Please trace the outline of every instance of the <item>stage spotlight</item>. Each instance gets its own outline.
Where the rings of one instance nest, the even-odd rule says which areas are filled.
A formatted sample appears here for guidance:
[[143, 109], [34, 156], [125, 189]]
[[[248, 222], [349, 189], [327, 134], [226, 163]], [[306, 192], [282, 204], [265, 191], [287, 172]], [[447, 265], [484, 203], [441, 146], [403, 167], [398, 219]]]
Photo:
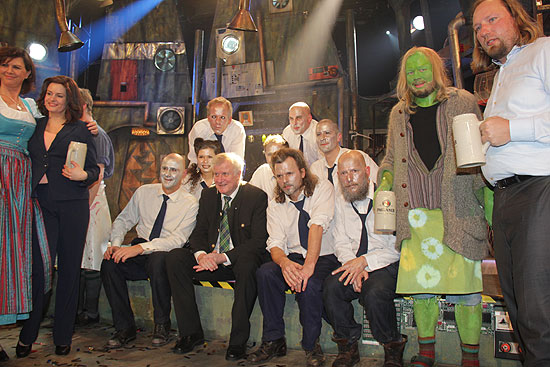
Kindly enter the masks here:
[[389, 30], [388, 29], [385, 33], [387, 34], [385, 35], [390, 35], [391, 34]]
[[413, 19], [412, 23], [414, 28], [418, 30], [424, 30], [424, 23], [423, 16], [417, 16]]
[[34, 42], [27, 47], [27, 51], [28, 51], [31, 58], [36, 61], [42, 61], [46, 58], [47, 54], [47, 49], [43, 44]]

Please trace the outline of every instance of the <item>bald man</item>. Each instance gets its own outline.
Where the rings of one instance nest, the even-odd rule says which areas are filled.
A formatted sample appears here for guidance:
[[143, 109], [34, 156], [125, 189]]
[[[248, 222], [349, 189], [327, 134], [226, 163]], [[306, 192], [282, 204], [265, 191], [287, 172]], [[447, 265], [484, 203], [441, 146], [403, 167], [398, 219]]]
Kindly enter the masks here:
[[[171, 293], [165, 266], [167, 252], [175, 248], [183, 247], [195, 226], [195, 220], [198, 210], [198, 200], [182, 188], [182, 181], [184, 176], [185, 160], [181, 155], [173, 153], [168, 155], [162, 160], [160, 174], [161, 183], [147, 184], [138, 188], [124, 209], [113, 222], [109, 246], [105, 253], [101, 268], [101, 274], [106, 294], [110, 304], [116, 333], [109, 339], [106, 346], [111, 349], [121, 347], [136, 338], [136, 326], [128, 295], [126, 280], [150, 280], [152, 292], [155, 325], [152, 342], [153, 346], [162, 346], [169, 342], [170, 328]], [[125, 234], [136, 225], [137, 237], [127, 246], [122, 245]]]
[[315, 133], [317, 121], [312, 118], [310, 108], [305, 102], [297, 102], [289, 107], [289, 124], [283, 131], [282, 136], [288, 143], [290, 148], [300, 150], [303, 154], [308, 166], [317, 160], [322, 157], [322, 155], [317, 146]]
[[406, 335], [401, 335], [398, 328], [394, 303], [399, 258], [400, 254], [395, 247], [395, 235], [374, 234], [374, 216], [372, 208], [372, 200], [374, 192], [370, 183], [370, 168], [366, 163], [362, 152], [353, 150], [342, 154], [338, 161], [338, 176], [342, 195], [336, 197], [334, 224], [334, 251], [341, 265], [326, 279], [323, 294], [324, 305], [330, 323], [334, 330], [333, 340], [338, 344], [338, 355], [332, 366], [353, 366], [359, 362], [358, 341], [361, 335], [362, 326], [354, 320], [354, 310], [351, 301], [358, 298], [365, 309], [374, 338], [385, 348], [385, 366], [403, 366], [402, 356], [407, 339]]
[[[329, 119], [323, 119], [316, 124], [316, 142], [319, 149], [322, 153], [321, 158], [314, 162], [310, 168], [312, 172], [320, 178], [327, 179], [334, 185], [336, 193], [339, 193], [338, 166], [338, 160], [342, 154], [351, 150], [340, 147], [342, 140], [342, 135], [336, 123]], [[362, 151], [357, 151], [363, 156], [365, 161], [370, 168], [370, 186], [376, 185], [376, 179], [378, 171], [378, 166], [371, 158], [368, 154]]]

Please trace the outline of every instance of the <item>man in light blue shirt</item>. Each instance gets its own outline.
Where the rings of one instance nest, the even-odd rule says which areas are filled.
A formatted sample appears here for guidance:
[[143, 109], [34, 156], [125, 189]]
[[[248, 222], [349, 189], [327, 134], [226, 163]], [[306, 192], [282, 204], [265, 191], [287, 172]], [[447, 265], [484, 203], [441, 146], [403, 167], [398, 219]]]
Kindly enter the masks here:
[[542, 36], [540, 28], [528, 15], [516, 0], [480, 0], [473, 6], [473, 24], [476, 42], [472, 67], [476, 72], [482, 70], [492, 62], [500, 66], [485, 112], [485, 120], [480, 127], [483, 142], [491, 142], [486, 157], [487, 164], [481, 168], [487, 180], [495, 186], [495, 197], [493, 219], [495, 254], [502, 289], [513, 327], [520, 344], [526, 366], [550, 365], [550, 316], [546, 310], [550, 293], [550, 273], [547, 268], [550, 261], [548, 219], [550, 215], [550, 39]]

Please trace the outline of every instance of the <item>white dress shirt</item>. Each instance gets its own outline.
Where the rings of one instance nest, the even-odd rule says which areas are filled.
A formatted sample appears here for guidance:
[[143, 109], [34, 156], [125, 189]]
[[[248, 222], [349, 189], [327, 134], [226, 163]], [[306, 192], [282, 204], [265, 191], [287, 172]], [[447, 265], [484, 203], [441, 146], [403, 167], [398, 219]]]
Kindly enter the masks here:
[[[274, 199], [269, 202], [267, 210], [267, 228], [269, 236], [267, 243], [267, 250], [271, 252], [271, 248], [278, 247], [287, 255], [291, 253], [296, 253], [300, 254], [305, 258], [308, 251], [301, 246], [298, 227], [299, 211], [291, 202], [287, 195], [285, 203], [277, 203]], [[332, 222], [334, 214], [334, 189], [328, 180], [324, 180], [320, 179], [316, 187], [312, 196], [305, 198], [303, 209], [309, 214], [310, 218], [308, 224], [308, 228], [313, 224], [321, 226], [323, 231], [320, 256], [333, 254]], [[298, 201], [304, 198], [303, 191], [299, 197]]]
[[[198, 209], [198, 202], [196, 198], [181, 188], [168, 196], [166, 213], [159, 238], [140, 244], [144, 251], [143, 255], [158, 251], [169, 251], [175, 248], [182, 247], [187, 241], [195, 226]], [[139, 238], [148, 239], [157, 216], [163, 202], [163, 196], [162, 183], [143, 185], [137, 189], [124, 209], [117, 217], [113, 223], [111, 233], [111, 246], [121, 246], [126, 233], [137, 224], [136, 229]]]
[[[321, 158], [313, 163], [310, 168], [311, 172], [320, 177], [328, 180], [328, 171], [330, 167], [327, 162], [324, 154]], [[374, 189], [374, 184], [376, 184], [378, 171], [378, 166], [366, 152], [359, 151], [363, 156], [365, 160], [366, 165], [370, 167], [370, 176], [369, 191]], [[339, 152], [335, 161], [335, 167], [332, 173], [332, 176], [336, 195], [341, 194], [340, 188], [340, 184], [338, 178], [338, 160], [342, 154], [343, 154], [351, 149], [339, 147]]]
[[481, 168], [486, 179], [493, 185], [495, 181], [515, 175], [550, 176], [550, 37], [540, 37], [535, 42], [521, 46], [514, 46], [507, 56], [506, 62], [502, 64], [494, 60], [500, 67], [494, 79], [493, 87], [483, 117], [499, 116], [509, 120], [510, 135], [511, 141], [499, 147], [490, 146], [486, 154], [486, 163]]
[[[244, 160], [245, 150], [245, 144], [246, 134], [243, 126], [238, 120], [232, 120], [228, 125], [222, 135], [222, 142], [225, 152], [231, 152], [237, 154]], [[217, 141], [217, 138], [209, 123], [208, 119], [203, 119], [196, 122], [189, 133], [188, 140], [189, 138], [189, 149], [188, 158], [191, 163], [196, 163], [197, 159], [194, 147], [194, 140], [199, 137], [205, 140], [212, 140]]]
[[318, 148], [316, 140], [316, 127], [318, 122], [316, 120], [312, 120], [308, 129], [304, 133], [300, 135], [295, 133], [289, 125], [284, 129], [282, 135], [284, 139], [288, 142], [290, 148], [299, 150], [300, 143], [301, 141], [300, 136], [303, 136], [303, 153], [306, 161], [309, 167], [313, 162], [319, 159], [323, 156], [322, 152]]
[[272, 170], [268, 163], [264, 163], [256, 169], [251, 178], [249, 183], [263, 190], [268, 196], [268, 200], [272, 199], [274, 195], [274, 191], [277, 184], [277, 182]]
[[[360, 217], [354, 210], [351, 204], [344, 199], [342, 195], [338, 195], [336, 199], [333, 236], [334, 238], [334, 251], [339, 261], [343, 264], [357, 257], [356, 254], [359, 248], [362, 231], [362, 225]], [[400, 254], [395, 247], [396, 236], [389, 234], [379, 234], [374, 232], [374, 211], [372, 208], [366, 219], [368, 238], [368, 249], [367, 253], [363, 255], [367, 262], [366, 271], [373, 271], [389, 265], [399, 260]], [[354, 202], [354, 205], [361, 214], [367, 213], [369, 205], [372, 200], [373, 192], [370, 188], [366, 199]]]

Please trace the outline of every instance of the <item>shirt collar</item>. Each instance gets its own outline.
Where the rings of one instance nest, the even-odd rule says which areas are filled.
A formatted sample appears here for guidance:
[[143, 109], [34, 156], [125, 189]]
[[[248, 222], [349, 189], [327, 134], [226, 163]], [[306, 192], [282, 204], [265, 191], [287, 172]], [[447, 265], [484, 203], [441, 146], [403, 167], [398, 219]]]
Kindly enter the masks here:
[[230, 202], [235, 198], [239, 191], [243, 183], [241, 181], [238, 186], [231, 195], [220, 194], [222, 198], [222, 203], [223, 201], [223, 197], [228, 196], [231, 198]]
[[522, 49], [529, 45], [530, 44], [527, 44], [523, 45], [514, 45], [506, 57], [506, 61], [505, 63], [501, 63], [500, 61], [496, 59], [492, 59], [492, 62], [499, 66], [501, 66], [507, 63], [510, 59], [515, 57]]
[[170, 194], [166, 194], [163, 190], [162, 188], [162, 184], [161, 184], [157, 193], [158, 198], [159, 197], [162, 197], [162, 195], [167, 195], [171, 201], [176, 202], [180, 199], [183, 185], [179, 185], [181, 186], [174, 192]]

